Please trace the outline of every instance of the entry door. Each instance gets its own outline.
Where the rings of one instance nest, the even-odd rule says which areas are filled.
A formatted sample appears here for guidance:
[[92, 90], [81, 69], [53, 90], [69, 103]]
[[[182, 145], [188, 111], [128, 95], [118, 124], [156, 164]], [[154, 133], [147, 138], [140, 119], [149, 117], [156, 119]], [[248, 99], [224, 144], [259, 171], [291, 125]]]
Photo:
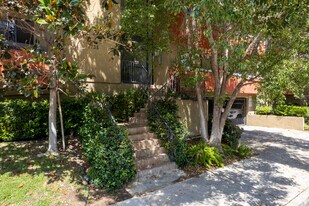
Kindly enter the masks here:
[[123, 53], [122, 55], [121, 66], [121, 76], [122, 82], [126, 83], [145, 84], [150, 84], [151, 82], [151, 68], [147, 61], [148, 61], [148, 57], [145, 58], [145, 60], [140, 60], [132, 55], [127, 53]]

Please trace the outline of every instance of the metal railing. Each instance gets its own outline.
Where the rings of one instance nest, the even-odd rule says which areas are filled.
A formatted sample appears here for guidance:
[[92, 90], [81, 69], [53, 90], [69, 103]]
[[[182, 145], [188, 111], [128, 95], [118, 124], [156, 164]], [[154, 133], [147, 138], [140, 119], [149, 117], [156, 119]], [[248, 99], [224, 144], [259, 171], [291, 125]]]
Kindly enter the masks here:
[[[169, 125], [162, 117], [162, 116], [159, 111], [157, 107], [155, 106], [154, 101], [158, 99], [155, 97], [159, 97], [161, 99], [163, 95], [162, 96], [164, 89], [166, 89], [168, 87], [168, 83], [165, 83], [164, 85], [150, 96], [148, 102], [148, 110], [153, 112], [155, 115], [155, 119], [160, 122], [160, 123], [157, 129], [158, 129], [163, 126], [169, 133], [169, 138], [168, 136], [169, 141], [173, 141], [175, 134]], [[159, 95], [160, 93], [160, 97]], [[166, 96], [166, 93], [165, 94]]]
[[98, 107], [102, 108], [102, 110], [105, 110], [107, 112], [108, 116], [114, 127], [115, 128], [117, 129], [118, 127], [117, 123], [113, 115], [112, 116], [112, 112], [110, 111], [108, 103], [107, 103], [103, 100], [101, 101], [95, 101]]

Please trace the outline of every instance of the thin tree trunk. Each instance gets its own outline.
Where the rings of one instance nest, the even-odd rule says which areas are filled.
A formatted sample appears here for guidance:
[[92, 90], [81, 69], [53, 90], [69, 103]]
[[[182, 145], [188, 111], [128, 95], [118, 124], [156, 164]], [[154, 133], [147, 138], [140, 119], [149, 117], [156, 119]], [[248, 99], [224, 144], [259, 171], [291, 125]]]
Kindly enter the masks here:
[[57, 128], [56, 124], [57, 104], [57, 81], [54, 72], [54, 65], [52, 65], [50, 70], [52, 76], [50, 80], [50, 87], [49, 91], [50, 95], [49, 118], [49, 144], [48, 148], [47, 153], [54, 154], [58, 154], [57, 143]]
[[221, 142], [223, 130], [224, 124], [222, 128], [222, 126], [220, 123], [221, 118], [222, 106], [219, 106], [217, 101], [214, 102], [213, 118], [212, 123], [212, 127], [210, 139], [209, 144], [212, 146], [220, 147], [221, 146]]
[[200, 120], [200, 126], [202, 138], [203, 138], [206, 143], [208, 140], [208, 127], [207, 123], [205, 119], [203, 103], [202, 98], [201, 92], [200, 85], [199, 83], [196, 83], [196, 90], [198, 103], [198, 107]]
[[64, 151], [66, 147], [65, 142], [64, 130], [63, 119], [61, 104], [60, 96], [59, 91], [57, 92], [58, 98], [58, 107], [59, 111], [60, 123], [61, 128], [62, 140], [63, 151]]

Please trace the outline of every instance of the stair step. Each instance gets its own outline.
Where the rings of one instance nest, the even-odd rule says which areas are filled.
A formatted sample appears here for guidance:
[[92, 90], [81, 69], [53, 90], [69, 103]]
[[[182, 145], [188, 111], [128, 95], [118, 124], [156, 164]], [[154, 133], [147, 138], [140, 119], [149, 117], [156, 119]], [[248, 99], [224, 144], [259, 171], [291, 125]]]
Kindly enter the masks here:
[[129, 125], [128, 127], [128, 131], [129, 135], [140, 134], [145, 133], [150, 131], [149, 127], [144, 125], [136, 125], [132, 124], [134, 125]]
[[147, 108], [141, 108], [139, 112], [147, 113], [145, 112], [147, 112]]
[[135, 151], [135, 157], [138, 161], [139, 160], [143, 158], [148, 158], [152, 156], [156, 156], [162, 154], [166, 154], [166, 152], [165, 148], [161, 147], [156, 147], [152, 149], [148, 149], [140, 150]]
[[129, 135], [128, 138], [132, 141], [138, 141], [150, 139], [156, 138], [155, 134], [153, 133], [151, 133], [147, 132], [149, 133], [145, 133], [139, 134]]
[[159, 175], [166, 171], [168, 171], [173, 170], [178, 168], [175, 162], [172, 162], [168, 161], [149, 169], [146, 169], [138, 171], [136, 176], [138, 179], [146, 176]]
[[140, 118], [144, 118], [147, 119], [147, 113], [145, 112], [138, 112], [134, 114], [134, 117]]
[[152, 168], [160, 165], [164, 163], [169, 161], [169, 158], [167, 154], [162, 154], [155, 156], [145, 159], [137, 160], [136, 163], [136, 167], [138, 171], [141, 170]]
[[135, 117], [131, 117], [129, 121], [131, 124], [134, 123], [138, 124], [142, 124], [146, 125], [148, 121], [148, 119]]
[[147, 140], [137, 141], [133, 142], [134, 148], [136, 150], [152, 149], [156, 149], [155, 148], [160, 146], [160, 140], [158, 139], [151, 139]]

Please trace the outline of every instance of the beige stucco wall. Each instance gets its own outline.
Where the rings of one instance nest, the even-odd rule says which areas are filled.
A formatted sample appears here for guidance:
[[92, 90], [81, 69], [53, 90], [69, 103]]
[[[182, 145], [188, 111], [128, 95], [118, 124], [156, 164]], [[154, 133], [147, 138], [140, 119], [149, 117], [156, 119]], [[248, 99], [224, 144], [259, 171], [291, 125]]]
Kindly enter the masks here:
[[304, 118], [302, 117], [290, 117], [284, 116], [264, 115], [259, 115], [251, 114], [249, 113], [247, 117], [247, 125], [250, 126], [254, 126], [271, 127], [288, 129], [303, 130], [304, 130]]
[[[76, 62], [81, 69], [82, 73], [93, 74], [95, 77], [92, 79], [87, 79], [89, 90], [103, 90], [106, 88], [106, 84], [121, 84], [120, 57], [113, 55], [110, 51], [115, 45], [115, 43], [109, 40], [98, 41], [98, 44], [90, 44], [85, 37], [76, 37], [68, 40], [67, 43], [67, 48], [68, 58]], [[99, 20], [104, 14], [102, 10], [100, 5], [102, 1], [98, 0], [90, 0], [86, 8], [86, 21], [90, 24]], [[113, 5], [112, 11], [114, 15], [112, 24], [116, 27], [119, 25], [120, 17], [120, 5]], [[96, 86], [93, 84], [98, 84]]]
[[[68, 58], [77, 62], [83, 73], [92, 74], [96, 77], [95, 78], [87, 80], [87, 86], [88, 90], [100, 92], [116, 92], [131, 88], [136, 88], [142, 86], [137, 84], [125, 84], [121, 82], [121, 60], [120, 56], [114, 56], [110, 51], [111, 48], [115, 46], [114, 42], [106, 41], [102, 41], [95, 45], [90, 45], [86, 39], [82, 38], [69, 39], [67, 48]], [[171, 46], [170, 51], [156, 55], [154, 55], [153, 68], [153, 88], [159, 88], [169, 80], [169, 68], [176, 56], [175, 48]], [[87, 20], [90, 24], [96, 21], [103, 14], [100, 3], [100, 0], [90, 0], [86, 8], [86, 12]], [[113, 24], [116, 28], [119, 25], [120, 19], [121, 6], [120, 5], [114, 5], [113, 10], [114, 15], [113, 18]]]
[[[200, 122], [199, 118], [198, 105], [197, 101], [189, 100], [185, 100], [177, 99], [176, 102], [178, 106], [178, 112], [177, 114], [180, 118], [181, 122], [185, 124], [191, 134], [192, 135], [196, 135], [200, 134]], [[207, 122], [208, 118], [208, 102], [206, 101], [203, 102], [204, 110], [204, 114]]]
[[169, 70], [172, 65], [173, 61], [176, 59], [177, 55], [177, 47], [174, 45], [170, 45], [169, 47], [169, 51], [164, 52], [162, 53], [158, 56], [154, 56], [154, 64], [153, 69], [154, 85], [157, 86], [165, 84], [170, 78]]

